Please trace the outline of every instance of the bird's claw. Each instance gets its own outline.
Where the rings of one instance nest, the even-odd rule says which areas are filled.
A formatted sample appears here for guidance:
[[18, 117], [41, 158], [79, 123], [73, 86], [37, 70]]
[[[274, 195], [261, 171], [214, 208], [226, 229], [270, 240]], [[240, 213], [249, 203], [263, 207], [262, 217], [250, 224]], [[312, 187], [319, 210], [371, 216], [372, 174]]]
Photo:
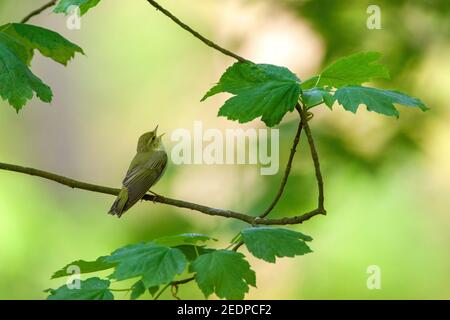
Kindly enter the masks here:
[[157, 197], [161, 198], [162, 196], [150, 190], [148, 191], [155, 196], [154, 197], [154, 198], [152, 202], [155, 204], [156, 202], [156, 198], [159, 198]]

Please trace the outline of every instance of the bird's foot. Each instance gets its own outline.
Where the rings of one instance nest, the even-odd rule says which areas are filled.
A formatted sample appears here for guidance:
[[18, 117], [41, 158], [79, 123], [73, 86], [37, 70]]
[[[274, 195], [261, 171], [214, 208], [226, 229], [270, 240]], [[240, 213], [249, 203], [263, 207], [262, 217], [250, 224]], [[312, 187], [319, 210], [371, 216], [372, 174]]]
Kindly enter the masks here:
[[162, 198], [162, 196], [158, 194], [157, 193], [150, 190], [149, 189], [149, 193], [153, 194], [155, 196], [153, 200], [154, 205], [156, 203], [155, 199], [156, 200], [157, 197]]

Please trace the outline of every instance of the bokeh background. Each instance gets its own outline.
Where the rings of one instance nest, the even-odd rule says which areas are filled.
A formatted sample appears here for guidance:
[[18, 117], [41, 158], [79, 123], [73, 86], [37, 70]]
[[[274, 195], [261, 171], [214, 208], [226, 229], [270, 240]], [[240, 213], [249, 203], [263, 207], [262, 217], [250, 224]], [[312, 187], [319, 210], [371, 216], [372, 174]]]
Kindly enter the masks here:
[[[336, 106], [332, 112], [323, 107], [315, 108], [311, 124], [321, 159], [325, 181], [327, 216], [317, 217], [295, 228], [314, 237], [312, 254], [271, 264], [250, 258], [253, 269], [257, 272], [257, 289], [252, 288], [246, 298], [281, 299], [450, 299], [450, 125], [450, 7], [447, 1], [351, 1], [188, 0], [166, 1], [162, 4], [206, 36], [254, 61], [287, 66], [304, 80], [338, 57], [365, 50], [380, 51], [392, 74], [392, 80], [375, 83], [381, 87], [400, 90], [422, 99], [432, 109], [425, 113], [401, 106], [401, 119], [389, 118], [360, 109], [356, 116]], [[55, 98], [50, 106], [34, 99], [18, 114], [4, 102], [0, 102], [0, 161], [39, 168], [89, 182], [118, 187], [134, 151], [137, 137], [157, 125], [168, 133], [177, 128], [192, 129], [194, 120], [200, 120], [209, 128], [263, 127], [259, 120], [242, 126], [215, 116], [226, 96], [217, 96], [204, 103], [198, 102], [204, 93], [234, 61], [205, 46], [143, 1], [105, 0], [82, 18], [81, 30], [67, 30], [64, 16], [46, 12], [29, 22], [57, 31], [84, 48], [87, 56], [78, 56], [65, 68], [36, 54], [33, 71], [52, 87]], [[12, 172], [0, 171], [0, 299], [44, 299], [44, 289], [58, 286], [63, 282], [49, 279], [53, 271], [76, 259], [93, 259], [123, 245], [183, 232], [206, 233], [219, 238], [218, 247], [227, 243], [243, 224], [158, 204], [140, 203], [119, 220], [106, 214], [113, 200], [111, 196], [71, 189], [52, 182]], [[171, 165], [154, 190], [165, 195], [219, 207], [257, 214], [271, 201], [281, 176], [260, 176], [258, 166]], [[293, 215], [314, 208], [316, 191], [307, 145], [302, 141], [285, 194], [272, 216]], [[0, 24], [16, 21], [45, 1], [20, 1], [2, 0], [0, 4]], [[281, 167], [285, 164], [296, 125], [296, 114], [290, 114], [281, 123]], [[382, 30], [366, 29], [367, 8], [370, 3], [381, 7]], [[366, 285], [368, 265], [379, 265], [383, 284], [380, 290], [368, 290]], [[201, 293], [193, 283], [180, 287], [180, 298], [202, 299]], [[128, 298], [122, 291], [116, 298]], [[168, 150], [173, 143], [166, 137]]]

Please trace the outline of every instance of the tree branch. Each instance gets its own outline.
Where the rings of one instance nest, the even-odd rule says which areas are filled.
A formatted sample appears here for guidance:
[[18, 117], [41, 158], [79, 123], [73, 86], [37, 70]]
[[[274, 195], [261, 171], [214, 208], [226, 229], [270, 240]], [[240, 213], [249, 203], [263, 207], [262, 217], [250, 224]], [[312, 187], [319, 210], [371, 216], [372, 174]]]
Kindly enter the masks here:
[[52, 0], [45, 4], [41, 7], [31, 12], [21, 20], [21, 23], [25, 23], [28, 21], [34, 16], [38, 15], [47, 9], [55, 5], [57, 1], [58, 0]]
[[194, 30], [189, 26], [184, 23], [166, 9], [164, 8], [155, 1], [151, 0], [147, 0], [147, 2], [168, 17], [178, 25], [190, 33], [201, 41], [208, 46], [211, 47], [225, 55], [232, 57], [241, 62], [247, 61], [248, 60], [218, 45], [212, 41], [201, 35], [201, 34]]
[[[256, 217], [233, 211], [214, 208], [202, 205], [181, 200], [174, 199], [162, 196], [158, 196], [147, 194], [143, 197], [143, 200], [189, 209], [213, 216], [219, 216], [227, 218], [233, 218], [254, 225], [258, 224], [263, 225], [276, 225], [299, 224], [317, 214], [322, 213], [314, 210], [303, 215], [294, 217], [288, 217], [276, 219], [268, 219]], [[4, 170], [22, 173], [27, 175], [36, 176], [56, 182], [69, 187], [100, 193], [118, 196], [120, 189], [102, 186], [83, 182], [49, 172], [37, 169], [24, 167], [12, 164], [0, 163], [0, 170]]]

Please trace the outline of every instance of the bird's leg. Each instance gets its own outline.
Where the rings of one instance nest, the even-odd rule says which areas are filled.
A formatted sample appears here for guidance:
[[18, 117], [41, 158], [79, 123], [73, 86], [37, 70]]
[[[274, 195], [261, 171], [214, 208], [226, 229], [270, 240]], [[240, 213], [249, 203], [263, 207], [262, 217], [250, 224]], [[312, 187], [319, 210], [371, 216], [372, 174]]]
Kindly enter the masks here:
[[157, 193], [152, 191], [153, 190], [149, 190], [149, 192], [155, 196], [154, 200], [153, 201], [154, 205], [155, 203], [156, 198], [162, 198], [162, 196], [158, 194]]
[[157, 197], [163, 197], [157, 193], [152, 191], [153, 190], [149, 190], [150, 193]]

